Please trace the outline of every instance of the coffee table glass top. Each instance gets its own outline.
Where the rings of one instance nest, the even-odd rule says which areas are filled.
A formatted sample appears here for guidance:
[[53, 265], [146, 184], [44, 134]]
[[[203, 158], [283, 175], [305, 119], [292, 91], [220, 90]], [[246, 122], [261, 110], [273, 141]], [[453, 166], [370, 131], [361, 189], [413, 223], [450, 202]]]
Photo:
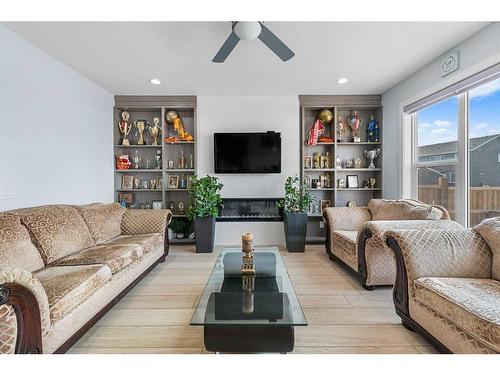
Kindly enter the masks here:
[[229, 248], [222, 250], [218, 257], [190, 323], [192, 325], [250, 325], [273, 326], [305, 326], [307, 322], [288, 275], [279, 250], [275, 247], [257, 247], [254, 252], [254, 266], [257, 275], [253, 278], [253, 292], [244, 289], [244, 284], [252, 283], [251, 279], [242, 279], [240, 272], [243, 253], [240, 248]]

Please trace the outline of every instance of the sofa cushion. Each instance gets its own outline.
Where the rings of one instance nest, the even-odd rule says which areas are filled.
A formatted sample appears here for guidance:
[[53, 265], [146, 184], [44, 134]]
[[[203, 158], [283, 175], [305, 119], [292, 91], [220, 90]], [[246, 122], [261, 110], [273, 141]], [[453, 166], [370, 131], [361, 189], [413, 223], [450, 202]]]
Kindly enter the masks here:
[[483, 238], [490, 248], [492, 252], [493, 256], [492, 269], [492, 277], [500, 282], [500, 217], [494, 217], [483, 221], [479, 224], [474, 227], [474, 231], [475, 231]]
[[152, 234], [134, 235], [122, 235], [115, 238], [111, 240], [106, 243], [108, 245], [127, 245], [131, 244], [140, 246], [145, 254], [163, 245], [163, 234], [157, 233]]
[[332, 244], [331, 248], [334, 255], [341, 259], [345, 263], [354, 270], [357, 271], [358, 269], [356, 239], [351, 233], [348, 233], [352, 231], [339, 231], [335, 230], [331, 232], [331, 236], [330, 240]]
[[104, 285], [112, 277], [110, 268], [105, 265], [86, 265], [84, 266], [65, 266], [61, 267], [53, 266], [47, 267], [35, 273], [35, 275], [39, 280], [47, 293], [49, 304], [50, 315], [52, 323], [62, 318], [81, 304], [98, 289]]
[[90, 205], [76, 206], [75, 207], [82, 217], [86, 224], [94, 241], [95, 244], [103, 243], [121, 234], [121, 222], [122, 216], [125, 210], [120, 204], [116, 203], [107, 204], [99, 203], [88, 204]]
[[164, 233], [167, 223], [171, 218], [171, 214], [169, 210], [161, 209], [156, 210], [146, 209], [127, 209], [123, 215], [121, 223], [121, 234], [126, 235], [151, 234], [152, 233]]
[[0, 268], [8, 267], [13, 268], [20, 268], [32, 272], [44, 267], [44, 263], [39, 252], [35, 246], [31, 241], [30, 236], [27, 230], [21, 223], [19, 215], [15, 213], [0, 213]]
[[49, 264], [60, 258], [78, 251], [82, 249], [93, 245], [92, 237], [84, 221], [75, 208], [65, 205], [50, 205], [18, 210], [22, 223], [27, 227], [33, 242], [40, 252], [45, 264]]
[[118, 244], [114, 245], [110, 244], [101, 244], [69, 255], [54, 262], [53, 264], [58, 266], [69, 265], [81, 265], [106, 264], [111, 270], [113, 274], [119, 271], [140, 258], [144, 254], [141, 246], [137, 244]]
[[495, 350], [500, 351], [500, 282], [490, 279], [458, 278], [445, 278], [423, 277], [414, 281], [416, 300], [434, 311], [473, 337]]
[[416, 220], [439, 219], [445, 219], [449, 217], [446, 210], [438, 206], [433, 206], [425, 204], [416, 200], [409, 199], [397, 200], [375, 199], [371, 199], [368, 206], [372, 216], [372, 220]]

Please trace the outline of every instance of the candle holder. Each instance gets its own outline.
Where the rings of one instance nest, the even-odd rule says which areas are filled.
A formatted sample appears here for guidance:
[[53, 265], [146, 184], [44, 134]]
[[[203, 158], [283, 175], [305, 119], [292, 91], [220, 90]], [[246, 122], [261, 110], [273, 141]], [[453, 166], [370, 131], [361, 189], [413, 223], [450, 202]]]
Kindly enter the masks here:
[[242, 263], [241, 272], [242, 276], [245, 275], [255, 275], [256, 272], [254, 266], [254, 262], [253, 253], [254, 249], [253, 242], [253, 233], [244, 233], [242, 236], [242, 251], [244, 254], [242, 258]]

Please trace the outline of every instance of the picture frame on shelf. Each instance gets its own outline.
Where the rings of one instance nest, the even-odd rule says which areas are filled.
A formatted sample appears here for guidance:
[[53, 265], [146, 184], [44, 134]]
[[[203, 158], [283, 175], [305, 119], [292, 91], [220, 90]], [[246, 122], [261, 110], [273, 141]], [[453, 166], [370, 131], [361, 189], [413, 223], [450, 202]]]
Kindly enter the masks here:
[[168, 177], [168, 181], [167, 188], [170, 189], [177, 189], [179, 185], [179, 176], [177, 175], [171, 175], [169, 176]]
[[157, 176], [156, 179], [156, 188], [158, 189], [162, 189], [162, 178], [161, 176]]
[[349, 188], [359, 188], [359, 180], [357, 175], [348, 175], [346, 176], [347, 182], [346, 187]]
[[123, 175], [122, 178], [122, 189], [133, 189], [134, 185], [133, 186], [134, 177], [131, 175]]
[[131, 205], [133, 202], [133, 194], [131, 193], [119, 193], [118, 196], [118, 203], [121, 203], [123, 200], [127, 205]]
[[324, 209], [328, 207], [331, 207], [331, 201], [329, 200], [320, 200], [320, 213], [323, 214]]
[[163, 201], [159, 200], [153, 200], [152, 203], [152, 209], [162, 209], [163, 205]]

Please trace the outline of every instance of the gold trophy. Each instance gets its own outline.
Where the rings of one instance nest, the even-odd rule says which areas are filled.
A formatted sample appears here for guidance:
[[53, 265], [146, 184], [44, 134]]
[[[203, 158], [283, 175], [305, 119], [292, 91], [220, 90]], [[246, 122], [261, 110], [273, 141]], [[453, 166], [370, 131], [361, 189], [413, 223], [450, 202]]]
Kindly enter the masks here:
[[139, 145], [144, 145], [145, 143], [144, 136], [144, 132], [147, 126], [148, 127], [149, 126], [148, 122], [145, 120], [141, 119], [134, 122], [135, 126], [139, 133], [139, 139], [137, 143]]
[[128, 112], [127, 111], [123, 111], [121, 115], [122, 119], [118, 124], [119, 130], [122, 136], [122, 145], [124, 146], [128, 146], [130, 145], [129, 141], [127, 137], [131, 131], [132, 125], [129, 121], [130, 116]]
[[158, 138], [160, 135], [162, 131], [162, 130], [159, 124], [160, 120], [158, 117], [154, 117], [153, 121], [154, 125], [148, 127], [149, 133], [151, 134], [152, 140], [152, 145], [159, 145], [158, 142]]

